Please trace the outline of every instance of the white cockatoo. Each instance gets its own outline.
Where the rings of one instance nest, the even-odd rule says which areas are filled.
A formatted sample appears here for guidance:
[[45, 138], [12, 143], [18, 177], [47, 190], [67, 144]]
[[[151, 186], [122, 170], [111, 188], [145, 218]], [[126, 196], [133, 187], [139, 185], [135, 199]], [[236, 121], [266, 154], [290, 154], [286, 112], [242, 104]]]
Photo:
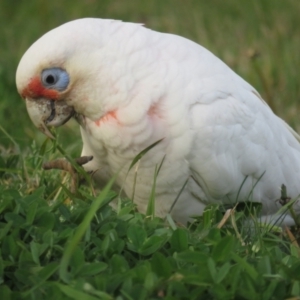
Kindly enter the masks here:
[[[238, 201], [254, 201], [263, 203], [262, 220], [278, 218], [276, 212], [280, 209], [281, 185], [285, 184], [289, 198], [297, 198], [300, 193], [300, 149], [299, 136], [281, 119], [274, 114], [255, 89], [236, 74], [224, 63], [203, 47], [183, 37], [152, 31], [139, 24], [125, 23], [120, 21], [87, 18], [69, 22], [45, 34], [29, 48], [20, 61], [16, 75], [17, 89], [25, 101], [30, 118], [41, 131], [50, 136], [49, 126], [61, 126], [73, 116], [79, 121], [83, 143], [82, 155], [92, 155], [94, 159], [85, 166], [86, 171], [96, 171], [95, 180], [104, 184], [122, 167], [116, 182], [130, 198], [134, 194], [134, 201], [141, 212], [145, 212], [152, 187], [155, 169], [165, 158], [156, 181], [155, 208], [157, 216], [164, 216], [170, 212], [176, 221], [185, 222], [193, 215], [201, 215], [205, 206], [210, 203], [234, 204]], [[164, 139], [142, 158], [138, 166], [136, 182], [134, 167], [127, 176], [128, 167], [139, 152], [160, 139]], [[285, 224], [294, 224], [288, 213], [283, 219]], [[295, 202], [296, 213], [300, 213], [300, 206]]]

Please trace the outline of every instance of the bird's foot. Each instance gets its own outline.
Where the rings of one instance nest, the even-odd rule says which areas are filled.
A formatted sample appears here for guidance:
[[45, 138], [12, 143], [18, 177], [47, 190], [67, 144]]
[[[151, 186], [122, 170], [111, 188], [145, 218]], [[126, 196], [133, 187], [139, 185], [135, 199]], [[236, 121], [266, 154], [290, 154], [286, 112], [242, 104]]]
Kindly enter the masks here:
[[[45, 170], [57, 169], [65, 171], [69, 173], [71, 177], [71, 181], [70, 188], [71, 193], [75, 194], [78, 188], [79, 179], [79, 175], [76, 169], [72, 163], [67, 160], [63, 158], [59, 158], [48, 162], [45, 162], [42, 167]], [[81, 166], [87, 163], [93, 159], [93, 156], [84, 156], [74, 159], [74, 160], [78, 166]]]

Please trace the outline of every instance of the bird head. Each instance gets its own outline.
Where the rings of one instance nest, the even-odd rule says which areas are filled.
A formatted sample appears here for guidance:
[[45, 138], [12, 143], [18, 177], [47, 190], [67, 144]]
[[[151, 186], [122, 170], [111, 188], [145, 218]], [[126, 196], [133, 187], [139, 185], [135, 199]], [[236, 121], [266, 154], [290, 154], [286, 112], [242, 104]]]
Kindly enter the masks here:
[[116, 68], [115, 73], [111, 71], [116, 60], [116, 55], [111, 53], [109, 44], [114, 43], [113, 48], [119, 50], [118, 39], [109, 39], [113, 35], [112, 31], [117, 32], [122, 22], [110, 20], [90, 19], [81, 19], [67, 23], [48, 32], [33, 44], [24, 54], [18, 66], [16, 74], [16, 81], [18, 92], [25, 101], [28, 113], [34, 125], [49, 137], [54, 138], [47, 127], [54, 126], [59, 126], [65, 123], [74, 115], [84, 115], [93, 120], [97, 120], [107, 112], [112, 110], [110, 106], [117, 105], [112, 101], [101, 101], [101, 99], [109, 99], [108, 92], [112, 91], [108, 81], [113, 81], [109, 74], [117, 75], [121, 68]]
[[70, 75], [70, 70], [67, 62], [70, 54], [66, 48], [56, 48], [57, 44], [62, 37], [49, 32], [32, 45], [23, 56], [19, 64], [16, 75], [16, 80], [18, 92], [25, 101], [30, 118], [35, 126], [52, 139], [53, 137], [48, 128], [50, 126], [59, 126], [67, 122], [74, 114], [74, 107], [68, 104], [67, 99], [70, 93], [73, 79]]
[[50, 126], [59, 126], [67, 122], [74, 114], [74, 110], [72, 106], [67, 105], [65, 101], [62, 98], [63, 92], [67, 89], [70, 82], [70, 78], [67, 71], [58, 67], [54, 67], [50, 68], [46, 68], [40, 72], [39, 76], [32, 77], [28, 84], [20, 93], [25, 100], [28, 113], [34, 125], [49, 137], [54, 138], [48, 128]]

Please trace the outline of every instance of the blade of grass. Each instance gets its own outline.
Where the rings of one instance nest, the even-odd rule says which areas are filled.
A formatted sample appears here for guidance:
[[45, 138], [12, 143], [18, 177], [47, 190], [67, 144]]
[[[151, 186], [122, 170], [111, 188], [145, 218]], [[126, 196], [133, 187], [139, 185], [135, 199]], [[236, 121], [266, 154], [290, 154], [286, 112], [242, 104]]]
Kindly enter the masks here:
[[64, 282], [69, 283], [70, 277], [68, 271], [68, 266], [72, 255], [76, 247], [84, 235], [89, 226], [90, 223], [94, 217], [95, 214], [99, 209], [113, 200], [113, 198], [106, 198], [113, 184], [117, 177], [118, 173], [111, 178], [111, 179], [104, 188], [100, 195], [95, 199], [86, 215], [81, 223], [77, 229], [74, 235], [70, 240], [63, 254], [61, 262], [59, 271], [60, 277]]
[[185, 187], [189, 179], [190, 178], [187, 178], [178, 194], [175, 199], [171, 207], [170, 208], [169, 213], [167, 214], [171, 214], [172, 211], [179, 198]]
[[[80, 300], [84, 299], [85, 300], [96, 300], [100, 299], [99, 297], [95, 297], [86, 293], [76, 289], [70, 286], [64, 285], [59, 283], [55, 283], [55, 284], [63, 293], [71, 298], [71, 299]], [[108, 300], [112, 300], [113, 298], [109, 295], [108, 294], [103, 292], [102, 294], [101, 292], [101, 299]]]
[[14, 145], [16, 147], [17, 153], [20, 153], [20, 148], [18, 144], [10, 134], [0, 125], [0, 129], [5, 135]]
[[45, 266], [39, 274], [39, 282], [29, 290], [23, 293], [24, 298], [25, 297], [31, 294], [34, 290], [38, 289], [41, 285], [45, 283], [48, 278], [49, 278], [58, 270], [59, 266], [57, 262], [51, 262], [53, 263], [49, 263], [46, 267]]
[[129, 174], [129, 172], [136, 163], [150, 150], [162, 141], [164, 139], [160, 139], [143, 150], [138, 154], [135, 157], [131, 163], [129, 167], [128, 172]]
[[249, 193], [245, 200], [247, 201], [247, 200], [251, 201], [250, 198], [256, 186], [261, 179], [265, 173], [265, 170], [257, 180]]
[[233, 252], [231, 252], [232, 259], [237, 263], [242, 266], [248, 275], [255, 281], [257, 278], [259, 274], [258, 273], [253, 266], [252, 266], [243, 258], [242, 258], [235, 253]]
[[[162, 141], [164, 139], [161, 139], [157, 141], [144, 149], [135, 156], [130, 165], [127, 172], [126, 177], [124, 181], [125, 182], [128, 175], [131, 169], [138, 163], [138, 165], [136, 169], [134, 181], [133, 192], [133, 196], [134, 196], [135, 189], [136, 183], [137, 174], [139, 163], [142, 157], [150, 150]], [[119, 198], [122, 193], [123, 189], [123, 186], [122, 186], [119, 192]], [[131, 199], [133, 202], [133, 198]]]
[[131, 200], [134, 201], [135, 190], [137, 177], [138, 170], [140, 162], [140, 160], [138, 160], [135, 170], [133, 185], [133, 188]]
[[154, 178], [152, 187], [148, 203], [146, 213], [147, 216], [151, 216], [153, 219], [155, 216], [155, 200], [156, 182], [157, 178], [160, 170], [165, 159], [165, 156], [164, 156], [159, 166], [156, 165], [154, 174]]
[[296, 251], [298, 258], [300, 258], [300, 248], [296, 238], [293, 233], [292, 233], [288, 227], [285, 227], [285, 230], [289, 239], [290, 239], [292, 245], [290, 246], [293, 246]]
[[236, 201], [235, 201], [237, 204], [241, 190], [246, 181], [248, 177], [249, 176], [245, 176], [245, 177], [242, 183], [239, 188], [236, 198]]

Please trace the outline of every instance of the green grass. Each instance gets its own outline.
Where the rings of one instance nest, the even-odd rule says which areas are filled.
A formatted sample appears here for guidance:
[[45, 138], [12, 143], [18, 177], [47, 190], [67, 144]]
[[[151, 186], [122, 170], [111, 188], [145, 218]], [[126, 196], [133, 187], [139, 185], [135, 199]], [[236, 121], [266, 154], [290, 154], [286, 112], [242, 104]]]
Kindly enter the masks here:
[[[152, 216], [151, 210], [148, 217], [137, 212], [132, 202], [128, 199], [122, 199], [115, 211], [107, 204], [117, 198], [118, 194], [110, 190], [114, 177], [98, 196], [94, 197], [88, 187], [81, 187], [76, 195], [70, 194], [63, 174], [57, 177], [58, 171], [43, 171], [40, 166], [43, 160], [52, 158], [56, 150], [55, 145], [40, 148], [32, 147], [25, 158], [9, 157], [4, 160], [14, 172], [5, 172], [1, 173], [0, 232], [0, 299], [191, 299], [283, 299], [288, 296], [298, 296], [300, 292], [299, 261], [300, 250], [297, 245], [290, 242], [280, 231], [266, 229], [246, 226], [244, 211], [234, 212], [222, 226], [217, 226], [223, 219], [222, 207], [208, 206], [203, 216], [187, 227], [175, 224], [169, 216], [164, 220]], [[22, 160], [20, 169], [18, 159]]]
[[[292, 236], [274, 229], [268, 232], [267, 228], [247, 228], [244, 218], [244, 212], [235, 212], [220, 229], [217, 224], [223, 219], [222, 207], [209, 207], [197, 221], [186, 228], [174, 223], [170, 216], [163, 220], [153, 217], [154, 197], [150, 194], [147, 217], [137, 212], [131, 201], [127, 199], [118, 200], [118, 195], [108, 189], [94, 196], [91, 187], [81, 187], [75, 196], [69, 192], [68, 175], [54, 171], [43, 171], [41, 167], [44, 161], [60, 156], [59, 148], [45, 139], [30, 122], [23, 102], [16, 92], [14, 75], [18, 62], [25, 51], [37, 38], [50, 29], [72, 19], [89, 16], [115, 19], [143, 23], [155, 30], [179, 34], [200, 43], [221, 58], [259, 91], [275, 112], [283, 118], [299, 132], [300, 90], [298, 71], [300, 42], [300, 2], [272, 0], [248, 1], [229, 0], [225, 1], [173, 0], [121, 1], [96, 0], [74, 1], [20, 1], [0, 0], [0, 242], [0, 299], [224, 299], [282, 299], [300, 296], [300, 249]], [[80, 156], [81, 144], [78, 126], [73, 122], [59, 129], [58, 143], [70, 157]], [[117, 197], [117, 209], [113, 210], [107, 203]], [[259, 55], [254, 61], [249, 54], [255, 50]]]

